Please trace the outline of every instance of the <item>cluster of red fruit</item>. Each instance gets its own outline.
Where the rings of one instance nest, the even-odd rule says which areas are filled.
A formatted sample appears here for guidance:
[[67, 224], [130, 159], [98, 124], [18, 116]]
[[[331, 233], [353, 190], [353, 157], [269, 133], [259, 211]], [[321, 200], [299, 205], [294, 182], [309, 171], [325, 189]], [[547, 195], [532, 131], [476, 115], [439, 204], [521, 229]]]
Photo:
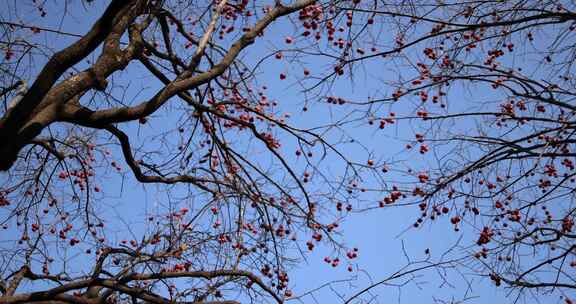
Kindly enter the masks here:
[[484, 247], [478, 252], [473, 256], [477, 259], [484, 258], [485, 260], [488, 256], [488, 249]]
[[[343, 203], [341, 202], [337, 202], [336, 205], [336, 210], [339, 211], [343, 211]], [[348, 212], [352, 211], [352, 206], [351, 204], [347, 204], [345, 208]]]
[[178, 263], [174, 265], [170, 272], [178, 272], [189, 271], [190, 267], [192, 266], [191, 263], [187, 262], [183, 263]]
[[342, 105], [346, 103], [346, 99], [345, 101], [344, 99], [339, 97], [338, 97], [331, 96], [327, 97], [327, 103], [337, 105]]
[[500, 286], [501, 284], [501, 280], [500, 276], [496, 275], [498, 274], [492, 273], [490, 275], [490, 279], [493, 281], [496, 286]]
[[232, 241], [231, 237], [227, 234], [220, 234], [217, 239], [218, 243], [221, 244], [227, 243]]
[[[394, 116], [395, 118], [395, 113], [391, 112], [393, 113], [390, 113], [388, 118], [384, 118], [380, 120], [379, 125], [379, 129], [384, 129], [384, 128], [387, 123], [389, 124], [393, 124], [395, 123]], [[369, 123], [371, 125], [373, 124], [373, 120], [370, 120]]]
[[267, 145], [269, 147], [273, 149], [277, 149], [281, 147], [281, 145], [280, 141], [275, 138], [274, 137], [272, 133], [266, 132], [265, 133], [261, 133], [262, 138], [263, 138]]
[[433, 60], [437, 59], [437, 55], [436, 54], [432, 48], [425, 48], [423, 51], [423, 52], [429, 59]]
[[7, 61], [11, 60], [14, 54], [14, 53], [11, 49], [7, 49], [5, 52], [5, 56], [4, 57], [6, 61]]
[[6, 195], [10, 193], [8, 190], [4, 190], [6, 191], [0, 191], [0, 207], [7, 206], [11, 205], [10, 204], [10, 202], [6, 197]]
[[420, 183], [424, 183], [428, 182], [429, 178], [428, 174], [425, 173], [421, 173], [417, 175], [418, 178]]
[[482, 245], [489, 243], [491, 239], [494, 234], [492, 230], [488, 227], [484, 227], [477, 242], [477, 245], [481, 246]]
[[564, 233], [571, 232], [574, 225], [574, 221], [570, 217], [566, 216], [568, 217], [564, 217], [562, 221], [562, 232]]
[[405, 195], [402, 194], [402, 192], [400, 192], [396, 186], [393, 186], [392, 191], [391, 191], [389, 196], [385, 197], [384, 199], [379, 202], [379, 207], [383, 207], [386, 205], [392, 204], [401, 198], [405, 198]]
[[[72, 176], [73, 177], [75, 177], [73, 181], [73, 184], [78, 185], [81, 191], [85, 190], [88, 182], [88, 178], [94, 176], [94, 172], [91, 170], [87, 171], [83, 170], [82, 171], [76, 170], [74, 170], [69, 172], [63, 171], [61, 171], [58, 176], [62, 180]], [[95, 191], [98, 192], [101, 190], [97, 187], [95, 187]]]

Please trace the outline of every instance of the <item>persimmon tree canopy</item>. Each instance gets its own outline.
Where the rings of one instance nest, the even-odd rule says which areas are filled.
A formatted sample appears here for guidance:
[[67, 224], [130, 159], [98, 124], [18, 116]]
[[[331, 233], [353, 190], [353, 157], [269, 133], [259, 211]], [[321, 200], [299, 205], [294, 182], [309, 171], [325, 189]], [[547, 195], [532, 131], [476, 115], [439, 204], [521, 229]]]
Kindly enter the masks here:
[[[411, 283], [419, 273], [434, 270], [447, 285], [455, 277], [470, 283], [478, 277], [498, 288], [508, 288], [512, 300], [546, 297], [570, 304], [576, 287], [575, 172], [576, 92], [573, 65], [576, 55], [576, 7], [572, 1], [320, 1], [312, 0], [278, 1], [243, 0], [193, 1], [166, 0], [56, 1], [25, 0], [3, 3], [0, 15], [0, 99], [0, 224], [4, 231], [0, 248], [0, 303], [224, 303], [310, 301], [317, 290], [294, 292], [290, 271], [311, 257], [330, 267], [345, 267], [352, 277], [366, 271], [356, 264], [363, 250], [350, 245], [343, 227], [347, 218], [399, 208], [410, 210], [405, 226], [391, 228], [407, 239], [430, 226], [442, 226], [447, 233], [460, 235], [458, 243], [439, 254], [426, 250], [422, 258], [406, 255], [407, 261], [398, 271], [367, 286], [349, 287], [340, 300], [345, 303], [370, 303], [380, 287]], [[153, 209], [124, 195], [124, 184], [140, 183], [142, 188], [158, 197]], [[115, 239], [113, 226], [138, 216], [141, 226], [129, 239]], [[127, 207], [127, 214], [110, 215], [111, 204]], [[69, 20], [80, 20], [86, 28], [74, 28]], [[319, 261], [310, 252], [327, 251]], [[329, 288], [338, 278], [328, 278], [324, 287]]]

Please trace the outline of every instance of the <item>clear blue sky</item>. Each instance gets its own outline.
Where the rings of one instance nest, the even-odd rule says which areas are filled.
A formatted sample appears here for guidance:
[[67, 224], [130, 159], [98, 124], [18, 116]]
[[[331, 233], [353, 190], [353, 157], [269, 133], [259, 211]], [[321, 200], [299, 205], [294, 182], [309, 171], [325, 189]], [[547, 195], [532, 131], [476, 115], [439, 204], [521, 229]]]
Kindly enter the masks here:
[[[432, 225], [427, 224], [418, 229], [410, 229], [419, 214], [415, 206], [406, 208], [392, 208], [377, 209], [352, 215], [345, 221], [343, 238], [347, 245], [360, 248], [360, 258], [354, 263], [355, 271], [351, 274], [343, 267], [333, 268], [322, 262], [323, 257], [331, 254], [330, 249], [321, 247], [294, 268], [291, 274], [291, 287], [297, 295], [320, 286], [326, 282], [353, 278], [353, 281], [334, 284], [332, 288], [324, 288], [302, 299], [302, 303], [336, 303], [373, 282], [378, 281], [396, 271], [407, 263], [402, 250], [402, 241], [408, 255], [415, 260], [425, 257], [424, 250], [429, 247], [433, 259], [438, 259], [442, 253], [452, 246], [468, 229], [463, 229], [461, 233], [454, 233], [447, 217]], [[474, 278], [471, 286], [467, 286], [456, 272], [447, 272], [447, 284], [438, 272], [433, 270], [416, 274], [415, 280], [400, 288], [393, 286], [383, 286], [373, 289], [372, 293], [377, 303], [433, 303], [435, 298], [450, 303], [450, 299], [459, 300], [466, 297], [471, 298], [465, 303], [513, 303], [514, 293], [509, 298], [504, 288], [496, 289], [488, 278]], [[116, 239], [132, 238], [131, 232], [138, 238], [143, 232], [145, 214], [161, 209], [166, 194], [156, 185], [140, 185], [127, 170], [124, 174], [109, 173], [102, 184], [105, 189], [101, 197], [102, 211]], [[302, 67], [287, 60], [278, 61], [270, 59], [262, 67], [263, 72], [259, 77], [261, 84], [268, 87], [269, 96], [278, 100], [282, 110], [293, 113], [291, 121], [294, 125], [316, 126], [347, 113], [352, 107], [329, 108], [320, 103], [310, 103], [308, 112], [301, 112], [304, 96], [300, 91], [296, 75], [301, 75]], [[48, 14], [46, 18], [38, 17], [29, 1], [5, 1], [1, 6], [11, 8], [0, 12], [3, 21], [19, 22], [51, 28], [61, 27], [64, 31], [82, 34], [100, 14], [105, 5], [101, 3], [95, 3], [85, 9], [78, 1], [71, 1], [65, 14], [61, 1], [48, 1], [46, 7]], [[419, 156], [417, 152], [403, 155], [403, 143], [397, 137], [410, 137], [413, 129], [408, 125], [387, 127], [383, 132], [352, 124], [345, 131], [353, 138], [364, 145], [367, 150], [356, 144], [344, 146], [345, 154], [361, 163], [370, 158], [381, 160], [401, 157], [412, 161], [414, 167], [425, 167], [428, 160]], [[353, 100], [362, 100], [377, 94], [383, 80], [395, 78], [392, 67], [385, 66], [382, 62], [359, 67], [353, 84], [342, 78], [333, 89], [333, 94]], [[284, 37], [293, 31], [292, 25], [286, 22], [280, 22], [268, 29], [266, 37], [259, 40], [244, 53], [248, 61], [274, 49], [275, 46], [283, 46]], [[151, 93], [158, 87], [158, 83], [148, 78], [143, 79], [137, 68], [130, 69], [115, 79], [115, 83], [132, 82], [126, 93], [127, 100], [136, 99]], [[168, 128], [173, 117], [168, 117], [158, 114], [152, 116], [146, 125], [131, 123], [121, 126], [135, 142], [158, 129]], [[43, 34], [36, 38], [56, 49], [61, 48], [72, 40], [58, 34]], [[341, 166], [329, 164], [334, 160], [330, 157], [324, 161], [335, 177], [343, 174]], [[383, 196], [378, 193], [367, 193], [362, 195], [361, 200], [378, 202]], [[412, 105], [401, 102], [393, 106], [393, 110], [399, 112], [412, 110]], [[14, 239], [13, 230], [0, 232], [0, 242]], [[312, 71], [325, 68], [324, 62], [308, 62], [308, 66]], [[290, 156], [295, 149], [294, 142], [287, 141], [283, 148]], [[463, 238], [462, 247], [473, 245], [475, 240], [474, 236]], [[556, 303], [558, 298], [548, 299], [540, 298], [540, 303]], [[280, 72], [288, 74], [287, 80], [280, 81], [278, 76]], [[535, 298], [525, 298], [525, 303], [539, 303]], [[467, 100], [471, 97], [462, 92], [462, 99]], [[470, 269], [460, 269], [464, 273], [470, 273]], [[398, 285], [405, 280], [393, 281]], [[44, 62], [39, 59], [37, 68]]]

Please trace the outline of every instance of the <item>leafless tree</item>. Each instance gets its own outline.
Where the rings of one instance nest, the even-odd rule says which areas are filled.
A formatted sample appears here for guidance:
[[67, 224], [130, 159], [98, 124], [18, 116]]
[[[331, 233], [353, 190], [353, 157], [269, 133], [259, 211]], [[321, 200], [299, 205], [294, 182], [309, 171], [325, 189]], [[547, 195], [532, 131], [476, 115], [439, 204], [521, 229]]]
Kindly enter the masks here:
[[[339, 225], [348, 214], [395, 206], [418, 207], [418, 216], [411, 231], [448, 217], [455, 233], [465, 234], [456, 259], [411, 261], [397, 273], [359, 291], [343, 302], [369, 302], [362, 297], [378, 286], [426, 269], [467, 269], [521, 295], [529, 291], [558, 294], [568, 304], [575, 285], [574, 181], [575, 83], [574, 74], [576, 14], [571, 1], [320, 1], [310, 0], [258, 2], [243, 1], [111, 0], [84, 35], [62, 26], [40, 26], [33, 20], [49, 17], [51, 5], [68, 17], [70, 0], [58, 4], [37, 0], [5, 5], [13, 17], [0, 21], [4, 59], [0, 64], [3, 103], [0, 112], [0, 168], [3, 172], [0, 194], [4, 229], [18, 232], [18, 237], [2, 249], [0, 303], [93, 303], [233, 303], [247, 299], [258, 302], [298, 299], [289, 288], [289, 269], [321, 242], [331, 246], [336, 254], [324, 260], [332, 266], [347, 264], [351, 272], [359, 249], [347, 247], [339, 235]], [[143, 184], [155, 184], [170, 197], [165, 212], [146, 215], [146, 234], [116, 243], [109, 238], [101, 201], [109, 186], [104, 179], [124, 175]], [[263, 85], [272, 74], [302, 96], [302, 103], [274, 100]], [[400, 154], [386, 158], [376, 155], [377, 141], [364, 142], [356, 138], [372, 131], [372, 137], [405, 142]], [[66, 262], [69, 256], [83, 252], [94, 263], [80, 270]], [[287, 111], [317, 115], [317, 125], [309, 126], [293, 118]], [[42, 291], [28, 292], [17, 289], [26, 281], [41, 281]], [[53, 37], [70, 40], [64, 48], [54, 52]], [[342, 94], [342, 88], [361, 88], [361, 94]], [[97, 9], [99, 4], [85, 0], [86, 13]], [[20, 19], [21, 11], [34, 9], [34, 17]], [[280, 71], [271, 67], [270, 61], [285, 64]], [[331, 164], [337, 164], [339, 174], [333, 174]]]

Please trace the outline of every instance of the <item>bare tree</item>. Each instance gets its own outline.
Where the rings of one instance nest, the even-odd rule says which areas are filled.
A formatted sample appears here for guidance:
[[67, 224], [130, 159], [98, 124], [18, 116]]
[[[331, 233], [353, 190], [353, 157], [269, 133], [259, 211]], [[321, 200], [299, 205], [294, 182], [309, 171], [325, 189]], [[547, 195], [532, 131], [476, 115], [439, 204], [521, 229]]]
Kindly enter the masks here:
[[[289, 289], [289, 269], [322, 242], [336, 252], [323, 260], [334, 267], [345, 264], [351, 272], [359, 249], [347, 247], [339, 235], [339, 226], [348, 214], [395, 206], [418, 206], [418, 217], [410, 229], [417, 230], [445, 216], [463, 240], [454, 259], [411, 261], [397, 273], [361, 290], [342, 302], [370, 302], [365, 296], [376, 287], [427, 269], [466, 269], [516, 293], [559, 294], [567, 304], [575, 287], [574, 174], [575, 87], [572, 65], [576, 56], [574, 3], [567, 1], [330, 1], [300, 0], [291, 2], [112, 0], [84, 35], [57, 24], [41, 26], [33, 20], [48, 17], [52, 5], [66, 18], [71, 0], [58, 5], [39, 0], [5, 6], [16, 16], [32, 7], [35, 17], [1, 19], [4, 60], [1, 64], [0, 170], [5, 171], [0, 188], [3, 228], [18, 232], [18, 238], [2, 249], [0, 303], [50, 302], [55, 303], [233, 303], [246, 300], [261, 302], [301, 298]], [[169, 198], [163, 212], [146, 215], [146, 234], [116, 243], [110, 239], [101, 202], [109, 186], [104, 179], [125, 174], [143, 184], [156, 184]], [[301, 103], [273, 99], [264, 85], [272, 74], [277, 82], [290, 82]], [[383, 158], [376, 153], [378, 141], [359, 140], [366, 134], [405, 144], [399, 155]], [[70, 256], [82, 252], [94, 263], [80, 268], [67, 262]], [[297, 119], [287, 111], [317, 115], [314, 127]], [[42, 281], [40, 291], [22, 292], [23, 281]], [[71, 41], [56, 53], [50, 40], [57, 37]], [[88, 1], [82, 4], [89, 11], [98, 9], [98, 4]], [[350, 94], [341, 91], [357, 88], [362, 92]], [[278, 71], [271, 62], [284, 64]]]

